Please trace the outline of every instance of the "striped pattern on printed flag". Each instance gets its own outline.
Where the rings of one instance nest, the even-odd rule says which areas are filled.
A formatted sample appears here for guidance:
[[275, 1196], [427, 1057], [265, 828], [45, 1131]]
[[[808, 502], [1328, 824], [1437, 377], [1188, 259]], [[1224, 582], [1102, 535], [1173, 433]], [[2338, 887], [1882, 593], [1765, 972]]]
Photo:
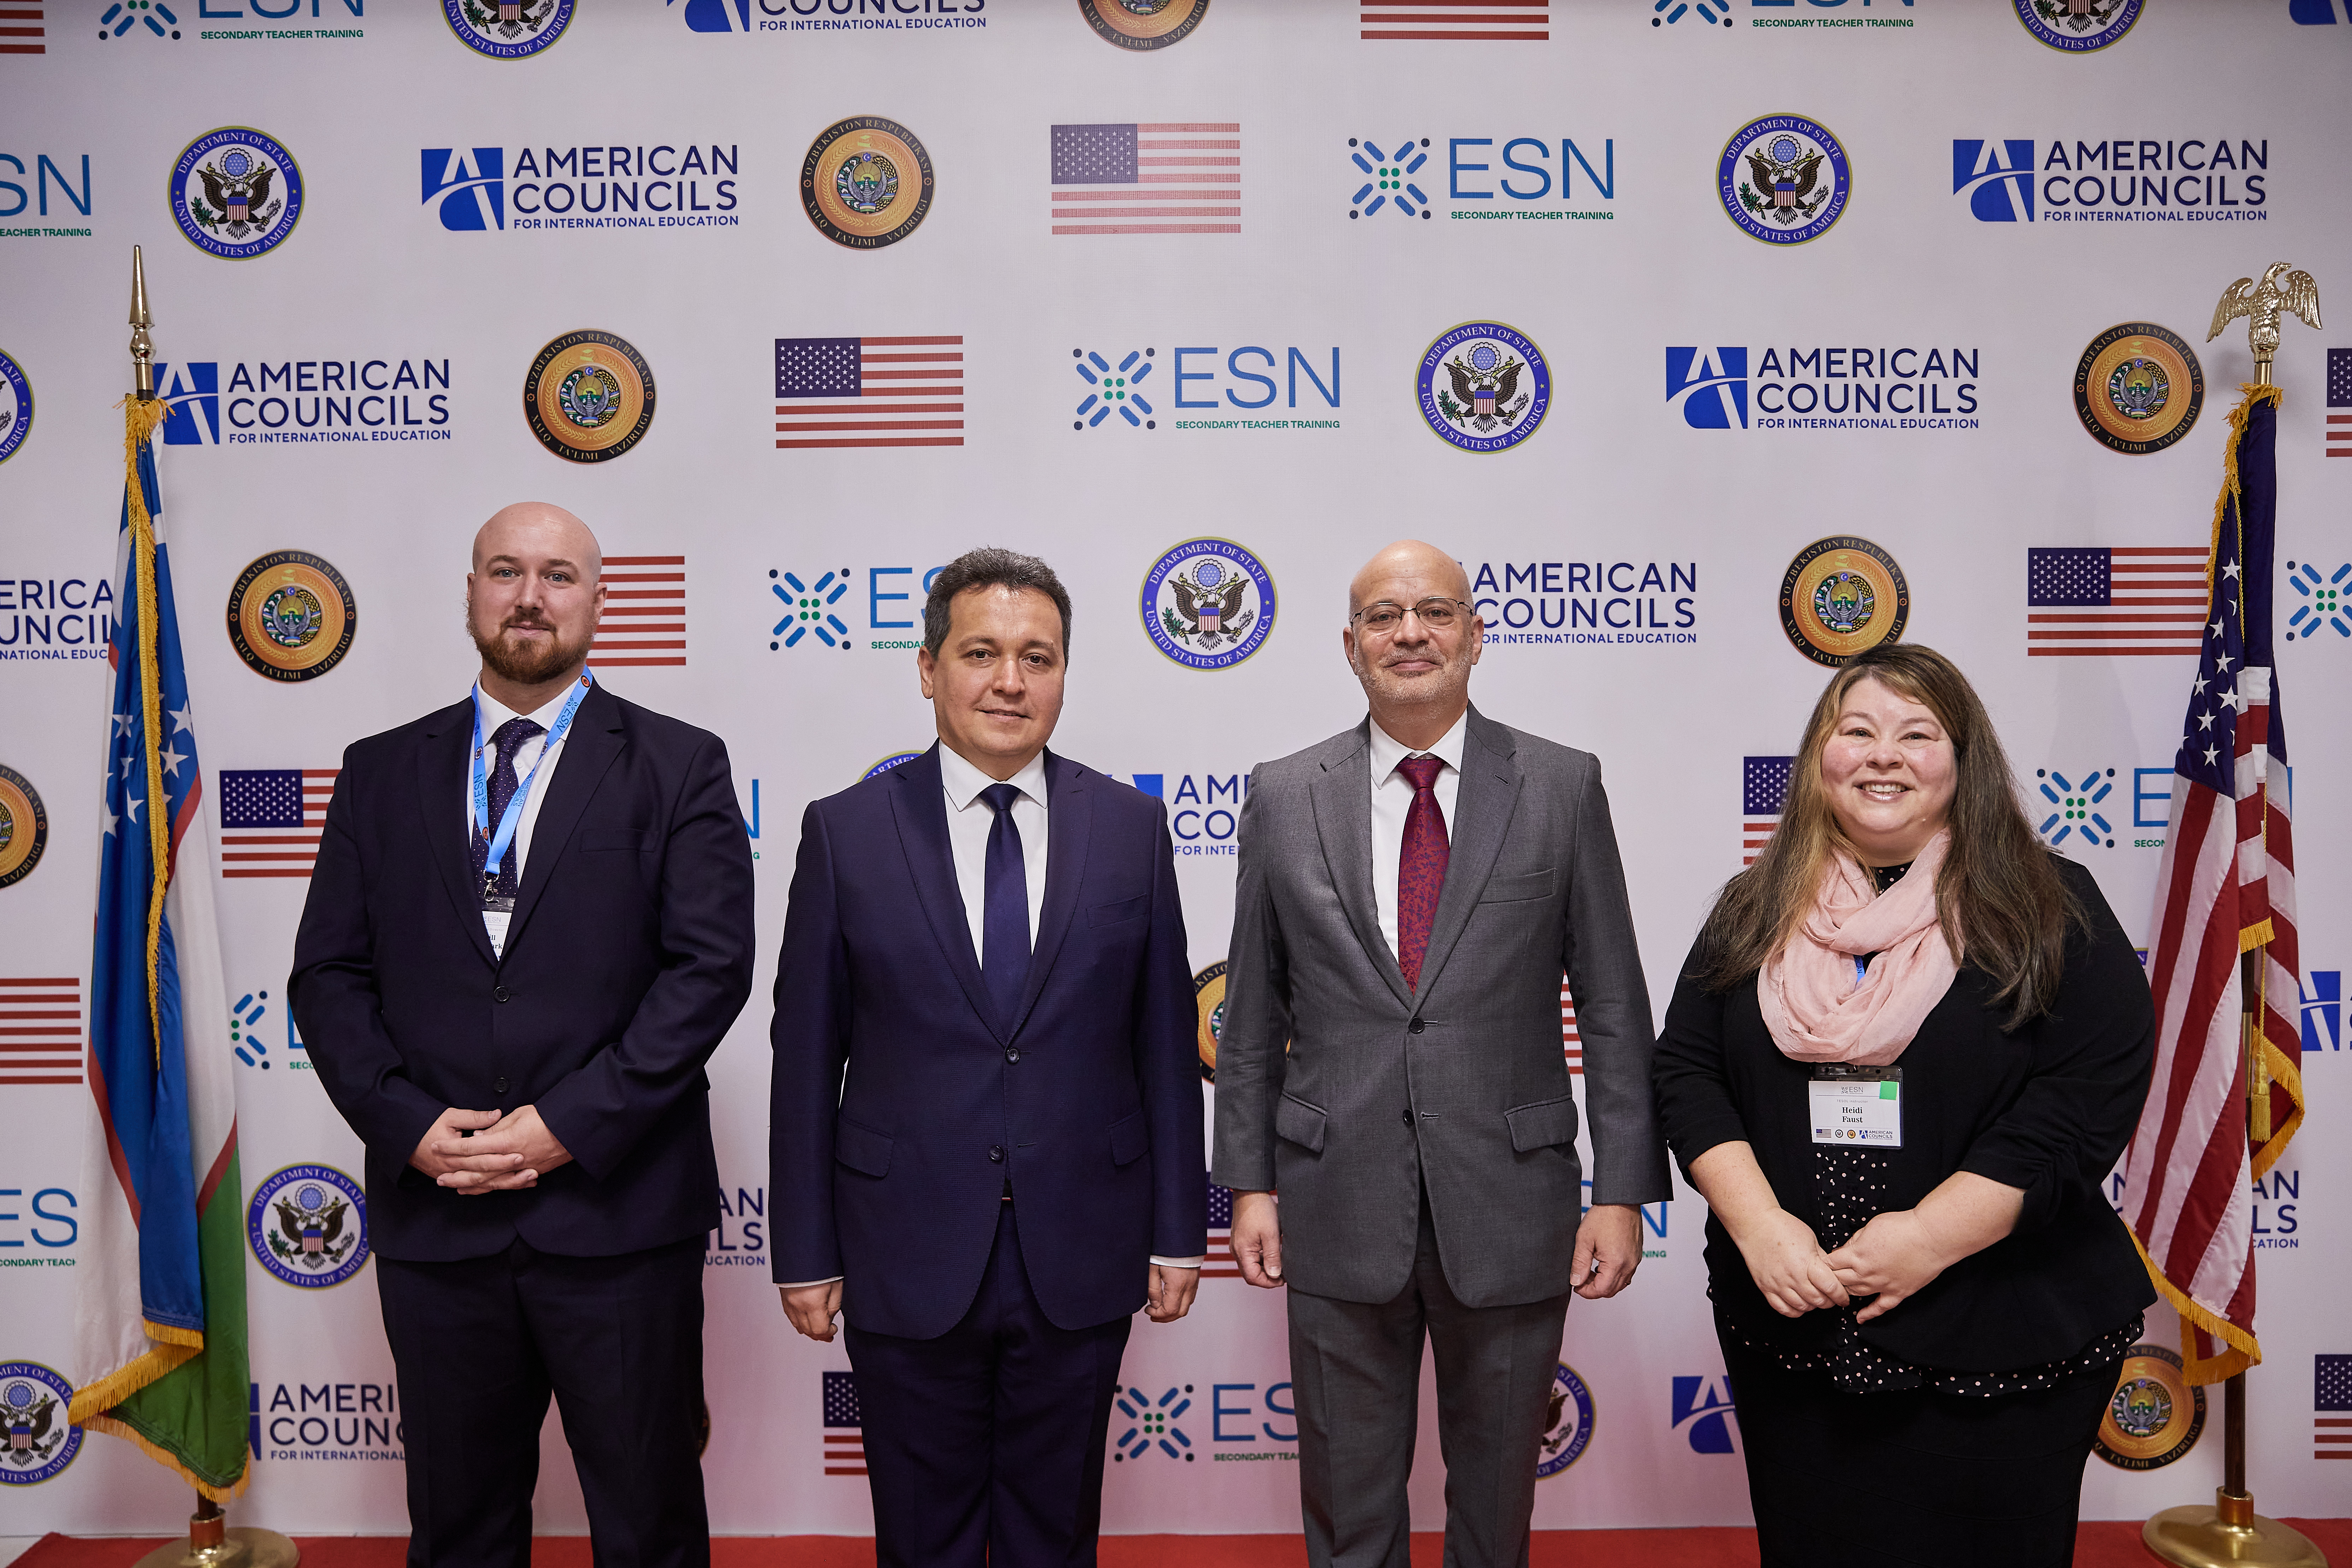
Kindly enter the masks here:
[[684, 666], [688, 663], [686, 634], [686, 556], [680, 555], [605, 556], [603, 563], [605, 605], [591, 647], [591, 662], [607, 666]]
[[1575, 1011], [1567, 976], [1563, 974], [1560, 991], [1560, 1005], [1562, 1026], [1563, 1055], [1571, 1075], [1581, 1075], [1583, 1067], [1580, 1039], [1576, 1021]]
[[325, 815], [340, 769], [223, 770], [219, 774], [222, 826], [221, 855], [223, 878], [310, 878], [320, 845]]
[[1473, 40], [1529, 42], [1549, 40], [1549, 0], [1360, 0], [1361, 40]]
[[83, 1081], [81, 994], [79, 977], [45, 978], [0, 976], [0, 1085], [80, 1085]]
[[[0, 4], [0, 54], [41, 54], [46, 52], [43, 5], [16, 0], [11, 4]], [[118, 33], [133, 26], [138, 15], [118, 2], [101, 18], [102, 25], [119, 24]]]
[[862, 1436], [862, 1416], [853, 1372], [827, 1371], [823, 1373], [823, 1473], [828, 1476], [866, 1476], [867, 1472]]

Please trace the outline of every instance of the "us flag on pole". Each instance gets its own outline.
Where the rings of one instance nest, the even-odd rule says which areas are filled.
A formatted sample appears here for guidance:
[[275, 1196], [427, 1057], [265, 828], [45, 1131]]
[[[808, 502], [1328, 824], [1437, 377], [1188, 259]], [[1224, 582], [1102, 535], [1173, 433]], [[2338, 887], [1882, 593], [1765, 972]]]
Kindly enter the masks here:
[[1232, 1249], [1233, 1191], [1210, 1180], [1207, 1184], [1207, 1250], [1200, 1276], [1203, 1279], [1241, 1278], [1241, 1272]]
[[963, 338], [960, 335], [784, 338], [775, 341], [776, 446], [781, 448], [923, 447], [964, 445]]
[[1751, 866], [1778, 825], [1785, 802], [1793, 758], [1787, 756], [1749, 756], [1742, 759], [1742, 868]]
[[826, 1476], [864, 1476], [867, 1474], [862, 1436], [862, 1419], [854, 1375], [851, 1372], [829, 1371], [823, 1373], [823, 1467]]
[[1142, 234], [1237, 234], [1241, 232], [1241, 127], [1235, 122], [1160, 122], [1120, 124], [1057, 124], [1051, 127], [1053, 236]]
[[221, 846], [222, 876], [228, 879], [275, 878], [311, 878], [326, 813], [339, 769], [223, 770], [219, 775], [222, 836]]
[[2028, 550], [2027, 653], [2033, 656], [2154, 655], [2197, 653], [2202, 646], [2206, 616], [2205, 549], [2199, 546], [2032, 548]]
[[[2183, 1318], [2185, 1374], [2193, 1384], [2220, 1381], [2258, 1362], [2250, 1182], [2267, 1173], [2301, 1121], [2298, 950], [2284, 734], [2271, 664], [2276, 388], [2255, 387], [2231, 417], [2229, 481], [2220, 509], [2202, 646], [2183, 721], [2147, 965], [2157, 1019], [2152, 1086], [2124, 1165], [2124, 1213], [2158, 1288]], [[2266, 1081], [2267, 1134], [2249, 1149], [2250, 1055], [2257, 1054]], [[2244, 994], [2240, 955], [2259, 951], [2253, 998]]]
[[1480, 40], [1526, 42], [1549, 40], [1549, 0], [1360, 0], [1361, 39], [1370, 40]]
[[684, 666], [687, 662], [686, 623], [686, 557], [682, 555], [606, 555], [602, 563], [606, 602], [591, 647], [591, 661], [601, 666]]

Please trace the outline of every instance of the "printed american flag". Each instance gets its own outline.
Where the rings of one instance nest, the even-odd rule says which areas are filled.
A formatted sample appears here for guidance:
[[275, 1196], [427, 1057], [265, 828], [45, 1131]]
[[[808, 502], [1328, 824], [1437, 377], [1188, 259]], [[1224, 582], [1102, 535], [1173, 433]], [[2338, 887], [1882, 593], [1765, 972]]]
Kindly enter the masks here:
[[[2275, 492], [2275, 391], [2262, 389], [2231, 416], [2239, 488], [2227, 491], [2214, 553], [2208, 628], [2183, 721], [2147, 968], [2157, 1016], [2157, 1055], [2151, 1089], [2124, 1163], [2126, 1218], [2162, 1292], [2183, 1316], [2185, 1372], [2192, 1384], [2218, 1381], [2261, 1359], [2254, 1331], [2255, 1292], [2250, 1182], [2269, 1170], [2302, 1120], [2292, 837], [2284, 781], [2287, 754], [2272, 669], [2271, 591]], [[2259, 1047], [2270, 1080], [2268, 1139], [2249, 1152], [2248, 1045], [2240, 953], [2255, 953]]]
[[788, 338], [775, 341], [776, 447], [782, 448], [963, 446], [963, 338], [960, 335], [848, 338]]
[[2327, 356], [2326, 455], [2332, 458], [2352, 458], [2352, 348], [2329, 348]]
[[2315, 1355], [2315, 1458], [2352, 1459], [2352, 1354], [2323, 1353]]
[[823, 1373], [823, 1468], [826, 1476], [864, 1476], [867, 1474], [862, 1435], [862, 1419], [853, 1372], [827, 1371]]
[[223, 770], [220, 774], [223, 878], [311, 878], [326, 811], [339, 769], [280, 770]]
[[2205, 549], [2199, 546], [2029, 548], [2027, 653], [2033, 656], [2156, 655], [2196, 654], [2202, 645], [2206, 617]]
[[78, 1085], [83, 1082], [81, 994], [79, 978], [0, 977], [0, 1085]]
[[1242, 1278], [1241, 1272], [1232, 1249], [1233, 1191], [1210, 1180], [1207, 1184], [1207, 1250], [1201, 1274], [1202, 1279]]
[[[0, 4], [0, 53], [19, 54], [42, 54], [45, 50], [42, 5], [18, 2], [14, 4]], [[111, 26], [120, 24], [119, 30], [128, 30], [135, 16], [126, 5], [117, 3], [102, 18], [102, 25]]]
[[1370, 40], [1470, 40], [1548, 41], [1549, 0], [1360, 0], [1361, 39]]
[[1167, 122], [1130, 124], [1057, 124], [1051, 127], [1053, 234], [1056, 236], [1139, 234], [1237, 234], [1241, 232], [1241, 141], [1238, 122]]
[[1573, 1004], [1567, 977], [1563, 974], [1560, 991], [1560, 1002], [1564, 1058], [1572, 1076], [1580, 1076], [1582, 1069], [1580, 1037], [1578, 1031]]
[[682, 555], [604, 556], [603, 565], [606, 602], [590, 649], [592, 662], [604, 666], [684, 666], [687, 662], [686, 621], [686, 557]]
[[1789, 756], [1748, 756], [1742, 759], [1742, 868], [1752, 865], [1778, 824], [1785, 804], [1793, 758]]

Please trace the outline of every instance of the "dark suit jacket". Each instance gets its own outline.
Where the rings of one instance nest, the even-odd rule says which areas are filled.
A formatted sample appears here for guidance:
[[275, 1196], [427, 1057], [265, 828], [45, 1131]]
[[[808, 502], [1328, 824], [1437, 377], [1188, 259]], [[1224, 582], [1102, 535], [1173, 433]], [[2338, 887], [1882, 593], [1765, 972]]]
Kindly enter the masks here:
[[992, 1248], [1006, 1182], [1017, 1198], [1021, 1249], [1037, 1300], [1055, 1325], [1074, 1330], [1128, 1316], [1146, 1304], [1150, 1256], [1191, 1257], [1205, 1252], [1205, 1191], [1195, 1006], [1164, 806], [1128, 786], [1048, 752], [1049, 858], [1042, 912], [1017, 1022], [1007, 1030], [993, 1020], [955, 876], [938, 749], [807, 808], [776, 975], [771, 1131], [774, 1279], [783, 1284], [845, 1276], [844, 1312], [860, 1329], [924, 1340], [951, 1330], [972, 1302]]
[[[752, 867], [724, 745], [716, 736], [615, 698], [599, 684], [583, 699], [539, 812], [502, 962], [489, 946], [470, 868], [465, 795], [473, 720], [471, 699], [350, 746], [333, 794], [297, 943], [289, 991], [295, 1019], [322, 1086], [367, 1147], [366, 1183], [374, 1248], [389, 1258], [436, 1261], [487, 1256], [520, 1238], [556, 1255], [611, 1256], [682, 1239], [717, 1224], [719, 1199], [703, 1067], [748, 998], [752, 967]], [[440, 1188], [407, 1161], [444, 1108], [510, 1110], [532, 1103], [573, 1159], [526, 1191], [468, 1197]]]

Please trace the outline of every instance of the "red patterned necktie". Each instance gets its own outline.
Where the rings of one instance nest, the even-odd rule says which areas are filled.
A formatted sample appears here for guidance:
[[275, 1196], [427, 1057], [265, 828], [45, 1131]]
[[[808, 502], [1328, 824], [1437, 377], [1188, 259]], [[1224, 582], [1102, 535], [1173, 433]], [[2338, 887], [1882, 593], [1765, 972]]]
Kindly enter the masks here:
[[1413, 785], [1415, 794], [1408, 812], [1402, 840], [1396, 903], [1399, 965], [1409, 987], [1416, 992], [1449, 858], [1449, 838], [1445, 820], [1433, 789], [1444, 763], [1439, 757], [1421, 756], [1403, 759], [1395, 769]]

